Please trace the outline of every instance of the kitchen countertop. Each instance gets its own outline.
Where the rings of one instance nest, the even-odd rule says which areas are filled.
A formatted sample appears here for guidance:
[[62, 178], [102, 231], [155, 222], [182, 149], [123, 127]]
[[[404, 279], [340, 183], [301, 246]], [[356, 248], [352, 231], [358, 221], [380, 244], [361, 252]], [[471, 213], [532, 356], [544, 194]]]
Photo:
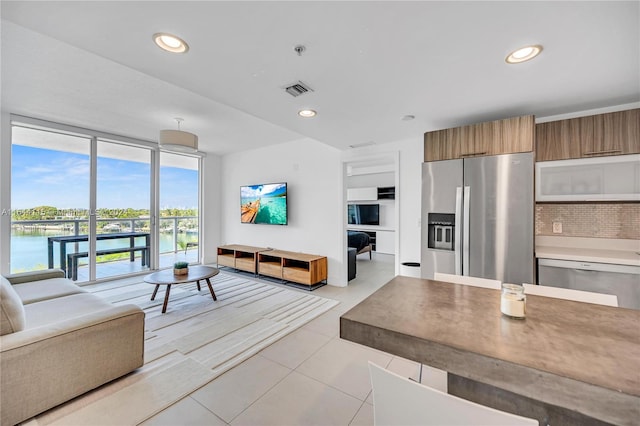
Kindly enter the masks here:
[[562, 237], [546, 236], [536, 236], [536, 243], [535, 254], [537, 258], [603, 263], [636, 266], [640, 266], [640, 240], [605, 239], [599, 238]]
[[[640, 336], [637, 327], [640, 311], [531, 295], [527, 297], [526, 320], [513, 320], [500, 315], [500, 292], [495, 290], [400, 276], [395, 278], [342, 316], [340, 320], [340, 337], [444, 370], [453, 375], [497, 389], [500, 396], [492, 404], [507, 404], [493, 407], [540, 419], [561, 409], [563, 414], [555, 423], [570, 424], [592, 424], [593, 419], [620, 425], [636, 425], [640, 414]], [[472, 395], [484, 399], [484, 387]], [[531, 406], [541, 407], [541, 411], [528, 412]], [[512, 401], [511, 411], [506, 408]]]

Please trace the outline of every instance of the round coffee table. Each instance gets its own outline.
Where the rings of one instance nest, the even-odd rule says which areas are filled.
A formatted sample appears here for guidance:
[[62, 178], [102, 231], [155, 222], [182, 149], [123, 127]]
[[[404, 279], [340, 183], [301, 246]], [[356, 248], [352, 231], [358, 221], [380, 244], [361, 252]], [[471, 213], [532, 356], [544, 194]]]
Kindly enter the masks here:
[[198, 290], [201, 291], [200, 281], [205, 280], [207, 284], [214, 301], [218, 301], [210, 281], [210, 278], [218, 274], [220, 270], [213, 267], [198, 265], [188, 267], [188, 274], [184, 275], [175, 275], [172, 268], [153, 273], [144, 277], [145, 282], [156, 285], [150, 300], [154, 300], [160, 285], [166, 285], [166, 289], [162, 313], [165, 313], [167, 308], [171, 285], [176, 284], [182, 284], [196, 281]]

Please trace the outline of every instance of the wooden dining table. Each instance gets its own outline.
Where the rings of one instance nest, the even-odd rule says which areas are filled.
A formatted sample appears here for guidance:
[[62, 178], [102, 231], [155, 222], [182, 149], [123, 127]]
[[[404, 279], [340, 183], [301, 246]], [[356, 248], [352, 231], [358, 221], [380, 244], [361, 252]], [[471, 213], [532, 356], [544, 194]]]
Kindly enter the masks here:
[[513, 319], [500, 314], [500, 291], [431, 280], [398, 276], [340, 317], [339, 337], [447, 371], [448, 393], [505, 411], [537, 419], [543, 424], [599, 424], [640, 425], [640, 311], [538, 296], [526, 296], [526, 319]]

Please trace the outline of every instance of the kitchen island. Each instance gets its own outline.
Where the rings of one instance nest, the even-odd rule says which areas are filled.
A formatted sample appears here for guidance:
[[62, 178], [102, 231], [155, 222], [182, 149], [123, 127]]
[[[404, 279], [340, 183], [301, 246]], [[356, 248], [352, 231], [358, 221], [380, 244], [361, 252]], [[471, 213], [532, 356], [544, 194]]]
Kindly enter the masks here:
[[500, 291], [400, 276], [394, 279], [342, 316], [340, 320], [340, 334], [342, 338], [441, 369], [448, 372], [449, 393], [499, 409], [553, 424], [607, 424], [636, 425], [640, 416], [640, 311], [528, 295], [526, 320], [516, 320], [503, 317], [500, 312]]

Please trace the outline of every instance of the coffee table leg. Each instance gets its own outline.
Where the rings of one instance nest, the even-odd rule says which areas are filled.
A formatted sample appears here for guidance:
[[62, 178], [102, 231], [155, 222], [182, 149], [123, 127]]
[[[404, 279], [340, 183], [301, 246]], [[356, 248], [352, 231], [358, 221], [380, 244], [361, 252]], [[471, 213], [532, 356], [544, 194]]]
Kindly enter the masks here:
[[156, 285], [151, 297], [152, 302], [154, 300], [159, 288], [159, 285]]
[[165, 313], [167, 308], [169, 297], [171, 285], [172, 284], [168, 284], [166, 290], [164, 302], [163, 306], [162, 313]]
[[217, 298], [210, 282], [209, 278], [206, 278], [206, 281], [213, 299], [215, 301], [217, 301]]
[[197, 280], [197, 287], [198, 291], [202, 291], [201, 290], [200, 280]]

